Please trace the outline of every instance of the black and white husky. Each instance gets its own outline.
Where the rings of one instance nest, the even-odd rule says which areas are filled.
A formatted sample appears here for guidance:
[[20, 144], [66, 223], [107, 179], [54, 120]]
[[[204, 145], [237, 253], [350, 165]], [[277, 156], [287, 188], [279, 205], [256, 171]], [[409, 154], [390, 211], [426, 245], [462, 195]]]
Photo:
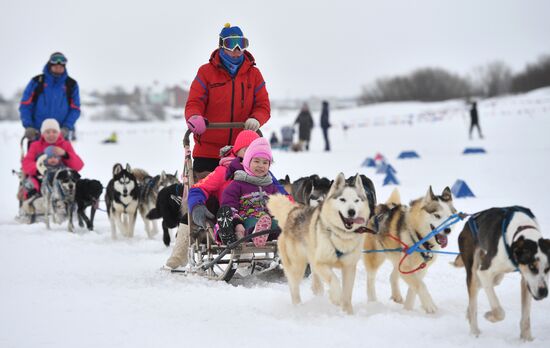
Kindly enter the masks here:
[[533, 214], [529, 209], [517, 206], [503, 208], [493, 208], [474, 214], [470, 219], [460, 234], [458, 240], [461, 253], [454, 262], [458, 266], [464, 265], [466, 269], [466, 278], [469, 301], [467, 313], [471, 333], [477, 337], [480, 333], [477, 320], [477, 297], [479, 288], [483, 287], [489, 300], [491, 310], [485, 313], [485, 318], [493, 323], [504, 319], [505, 314], [496, 295], [494, 288], [500, 283], [505, 273], [509, 273], [518, 270], [521, 275], [521, 295], [522, 313], [520, 323], [521, 339], [528, 341], [533, 339], [530, 326], [530, 317], [531, 297], [538, 301], [548, 296], [548, 279], [550, 268], [550, 239], [544, 239]]
[[177, 171], [173, 174], [167, 174], [163, 170], [161, 174], [154, 177], [149, 176], [145, 178], [141, 186], [141, 190], [139, 204], [139, 212], [142, 217], [148, 237], [151, 238], [158, 233], [158, 229], [156, 221], [148, 218], [147, 215], [156, 205], [158, 194], [164, 188], [174, 184], [178, 184], [179, 182], [177, 178]]
[[111, 226], [112, 238], [115, 239], [117, 238], [116, 230], [119, 229], [122, 235], [129, 238], [133, 237], [139, 201], [139, 186], [136, 178], [129, 164], [124, 169], [120, 163], [116, 163], [113, 168], [113, 177], [108, 183], [105, 196], [105, 200], [108, 214]]
[[41, 193], [44, 198], [45, 210], [45, 221], [47, 229], [50, 229], [50, 214], [54, 223], [62, 223], [68, 217], [68, 228], [69, 232], [74, 232], [73, 215], [76, 205], [75, 200], [76, 184], [80, 177], [79, 173], [74, 170], [67, 168], [62, 168], [52, 173], [46, 171], [41, 187]]

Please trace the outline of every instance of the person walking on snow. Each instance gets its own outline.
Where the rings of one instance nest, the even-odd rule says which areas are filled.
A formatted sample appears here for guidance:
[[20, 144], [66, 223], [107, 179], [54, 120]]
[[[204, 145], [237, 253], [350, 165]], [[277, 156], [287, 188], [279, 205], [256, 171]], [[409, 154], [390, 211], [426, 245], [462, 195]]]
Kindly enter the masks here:
[[219, 47], [211, 54], [209, 62], [200, 67], [191, 87], [185, 109], [185, 116], [188, 127], [194, 134], [195, 145], [193, 149], [193, 170], [198, 179], [204, 177], [218, 166], [220, 148], [234, 143], [241, 129], [206, 129], [208, 122], [244, 122], [244, 129], [256, 131], [270, 119], [270, 105], [268, 93], [262, 76], [251, 53], [247, 50], [249, 42], [240, 28], [227, 23], [219, 34]]
[[329, 121], [329, 106], [328, 101], [323, 101], [322, 104], [322, 109], [320, 119], [320, 126], [323, 132], [324, 139], [325, 143], [325, 151], [330, 151], [330, 144], [328, 136], [328, 130], [331, 126], [330, 122]]
[[469, 133], [469, 138], [472, 139], [472, 134], [474, 127], [476, 127], [478, 131], [479, 138], [483, 140], [483, 137], [480, 126], [479, 121], [479, 117], [477, 109], [477, 103], [473, 101], [470, 111], [470, 121], [471, 121]]
[[311, 131], [314, 125], [312, 116], [307, 103], [304, 103], [300, 112], [295, 120], [294, 124], [298, 124], [299, 132], [298, 130], [298, 135], [301, 149], [309, 150], [309, 144], [311, 135]]
[[75, 80], [68, 76], [66, 65], [68, 61], [66, 57], [60, 52], [55, 52], [50, 57], [43, 69], [43, 74], [36, 76], [29, 82], [24, 91], [19, 108], [22, 124], [25, 129], [25, 137], [30, 141], [37, 140], [40, 136], [40, 131], [43, 121], [49, 118], [53, 118], [59, 123], [61, 131], [65, 139], [69, 139], [70, 133], [74, 132], [76, 122], [80, 115], [80, 101], [78, 84]]

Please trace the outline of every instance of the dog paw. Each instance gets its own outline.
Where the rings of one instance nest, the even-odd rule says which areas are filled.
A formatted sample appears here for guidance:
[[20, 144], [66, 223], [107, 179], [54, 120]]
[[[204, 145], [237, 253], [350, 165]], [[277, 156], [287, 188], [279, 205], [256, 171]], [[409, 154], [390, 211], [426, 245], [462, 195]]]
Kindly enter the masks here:
[[531, 334], [530, 332], [523, 333], [523, 331], [520, 336], [521, 340], [525, 342], [529, 342], [534, 340], [534, 338]]
[[427, 314], [432, 314], [436, 313], [438, 309], [436, 305], [434, 304], [428, 304], [424, 306], [423, 307], [423, 308]]
[[401, 304], [403, 303], [403, 299], [401, 295], [399, 294], [397, 295], [393, 295], [389, 298], [393, 301], [397, 303]]
[[481, 333], [479, 329], [479, 328], [475, 327], [477, 328], [471, 328], [470, 333], [473, 336], [477, 338], [478, 336], [479, 338], [480, 333]]
[[343, 311], [347, 314], [352, 315], [354, 314], [352, 305], [349, 302], [348, 304], [344, 304], [342, 307]]
[[503, 309], [501, 308], [497, 308], [497, 309], [490, 311], [486, 312], [484, 316], [487, 320], [494, 323], [495, 322], [501, 321], [504, 319], [505, 315], [505, 313]]

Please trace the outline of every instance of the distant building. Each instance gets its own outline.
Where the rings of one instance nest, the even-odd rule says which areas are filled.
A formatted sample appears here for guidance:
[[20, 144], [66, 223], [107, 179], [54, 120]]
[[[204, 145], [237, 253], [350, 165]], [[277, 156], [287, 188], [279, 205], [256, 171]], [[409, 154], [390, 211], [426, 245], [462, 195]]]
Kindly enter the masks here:
[[174, 107], [177, 108], [184, 108], [189, 94], [189, 91], [183, 88], [176, 85], [176, 86], [167, 89], [168, 101], [168, 106]]

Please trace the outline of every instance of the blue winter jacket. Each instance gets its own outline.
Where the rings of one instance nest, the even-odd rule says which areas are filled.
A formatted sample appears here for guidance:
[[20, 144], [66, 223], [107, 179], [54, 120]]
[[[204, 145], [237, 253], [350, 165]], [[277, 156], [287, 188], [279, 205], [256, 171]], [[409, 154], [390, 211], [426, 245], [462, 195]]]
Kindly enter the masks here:
[[31, 127], [40, 130], [41, 125], [44, 120], [50, 118], [55, 118], [59, 123], [61, 128], [65, 127], [70, 130], [74, 130], [74, 125], [80, 115], [80, 101], [78, 84], [75, 85], [72, 91], [71, 101], [70, 106], [67, 98], [65, 82], [68, 76], [67, 70], [59, 77], [54, 76], [49, 70], [47, 63], [43, 70], [44, 76], [44, 89], [34, 104], [32, 100], [36, 89], [39, 83], [31, 79], [24, 92], [21, 101], [19, 109], [22, 123], [24, 128]]

